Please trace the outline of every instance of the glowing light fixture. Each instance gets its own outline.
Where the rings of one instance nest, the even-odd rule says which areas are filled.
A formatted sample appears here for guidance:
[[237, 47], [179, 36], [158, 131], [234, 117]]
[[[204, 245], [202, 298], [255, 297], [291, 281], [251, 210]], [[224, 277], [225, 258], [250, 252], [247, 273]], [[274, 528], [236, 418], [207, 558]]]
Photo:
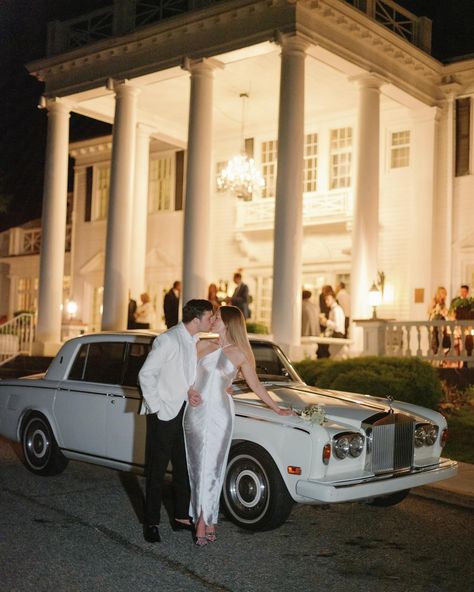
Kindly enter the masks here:
[[377, 319], [376, 307], [380, 305], [382, 300], [380, 291], [377, 286], [374, 281], [369, 291], [369, 304], [373, 307], [372, 319]]
[[217, 186], [219, 191], [229, 191], [237, 197], [246, 201], [249, 201], [265, 186], [265, 182], [260, 171], [258, 169], [253, 158], [249, 158], [245, 151], [245, 132], [246, 110], [248, 98], [248, 93], [242, 93], [239, 95], [242, 100], [241, 135], [241, 153], [229, 160], [225, 168], [220, 171], [217, 177]]

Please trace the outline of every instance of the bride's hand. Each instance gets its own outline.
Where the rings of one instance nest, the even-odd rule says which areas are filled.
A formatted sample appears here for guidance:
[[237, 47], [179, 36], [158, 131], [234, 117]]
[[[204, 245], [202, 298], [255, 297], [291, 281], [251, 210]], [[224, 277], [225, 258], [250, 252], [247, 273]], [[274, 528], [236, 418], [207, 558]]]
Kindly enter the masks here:
[[297, 416], [297, 415], [293, 410], [288, 408], [284, 408], [278, 407], [278, 410], [275, 410], [276, 413], [281, 416]]
[[190, 405], [194, 407], [195, 407], [201, 404], [202, 400], [200, 393], [195, 389], [191, 386], [188, 391], [188, 400]]

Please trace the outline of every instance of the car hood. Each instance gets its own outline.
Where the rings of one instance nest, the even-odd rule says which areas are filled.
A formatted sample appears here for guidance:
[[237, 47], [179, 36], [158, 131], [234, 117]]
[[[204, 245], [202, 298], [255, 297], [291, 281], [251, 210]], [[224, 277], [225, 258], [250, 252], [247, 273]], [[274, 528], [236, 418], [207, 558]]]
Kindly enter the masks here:
[[[301, 383], [277, 383], [273, 382], [263, 384], [276, 401], [283, 406], [290, 406], [296, 410], [301, 410], [310, 405], [320, 405], [324, 410], [329, 423], [343, 425], [350, 425], [358, 428], [368, 418], [378, 413], [388, 413], [390, 409], [411, 415], [420, 420], [432, 419], [431, 415], [435, 413], [420, 407], [403, 403], [395, 400], [390, 408], [390, 402], [388, 398], [377, 397], [361, 394], [315, 388]], [[234, 393], [234, 400], [260, 406], [264, 403], [249, 389], [242, 389]]]

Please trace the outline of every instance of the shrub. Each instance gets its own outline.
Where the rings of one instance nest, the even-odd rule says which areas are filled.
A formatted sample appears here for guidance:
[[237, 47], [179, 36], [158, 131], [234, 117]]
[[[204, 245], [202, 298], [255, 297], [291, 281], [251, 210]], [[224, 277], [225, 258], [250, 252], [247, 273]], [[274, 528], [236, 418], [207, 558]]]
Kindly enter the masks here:
[[248, 333], [257, 334], [265, 334], [265, 335], [269, 333], [267, 326], [265, 324], [256, 322], [249, 321], [247, 322], [246, 323], [247, 331]]
[[361, 393], [376, 396], [385, 397], [389, 395], [399, 400], [436, 409], [443, 396], [442, 387], [435, 368], [429, 364], [415, 357], [409, 358], [383, 357], [361, 357], [340, 361], [334, 361], [329, 359], [319, 360], [304, 360], [293, 365], [307, 384], [324, 388]]

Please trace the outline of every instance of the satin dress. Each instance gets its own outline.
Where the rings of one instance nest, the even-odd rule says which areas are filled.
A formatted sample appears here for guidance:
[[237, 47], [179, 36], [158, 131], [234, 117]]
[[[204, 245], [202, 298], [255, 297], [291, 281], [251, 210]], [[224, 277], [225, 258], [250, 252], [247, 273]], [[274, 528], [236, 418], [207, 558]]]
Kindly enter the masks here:
[[218, 522], [219, 502], [232, 437], [234, 422], [234, 403], [232, 398], [226, 391], [238, 371], [224, 352], [224, 348], [218, 348], [198, 361], [194, 387], [201, 395], [202, 403], [195, 407], [187, 405], [183, 419], [187, 461], [191, 492], [189, 515], [197, 522], [202, 511], [204, 520], [207, 526]]

